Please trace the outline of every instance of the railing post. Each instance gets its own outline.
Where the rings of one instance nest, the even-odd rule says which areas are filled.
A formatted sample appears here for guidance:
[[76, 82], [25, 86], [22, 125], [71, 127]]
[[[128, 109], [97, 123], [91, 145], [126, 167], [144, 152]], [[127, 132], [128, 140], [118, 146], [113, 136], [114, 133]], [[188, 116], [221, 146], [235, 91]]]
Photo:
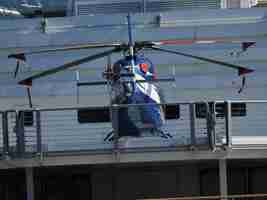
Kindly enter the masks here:
[[195, 117], [196, 119], [195, 110], [195, 105], [194, 103], [190, 103], [189, 105], [190, 117], [190, 129], [191, 148], [195, 148], [196, 144], [196, 134], [195, 129], [196, 131], [195, 126]]
[[3, 153], [4, 157], [8, 157], [9, 155], [9, 140], [8, 125], [8, 114], [7, 112], [3, 112], [2, 115], [2, 123], [3, 133], [2, 131], [3, 137]]
[[229, 101], [225, 101], [225, 110], [224, 114], [225, 114], [226, 134], [226, 144], [230, 149], [232, 145], [232, 121], [231, 114], [232, 116], [231, 111], [231, 102]]
[[210, 110], [210, 116], [211, 130], [214, 143], [214, 147], [217, 147], [218, 145], [217, 141], [216, 126], [216, 103], [215, 100], [212, 104], [212, 106]]
[[36, 143], [37, 147], [37, 153], [40, 157], [42, 154], [42, 141], [41, 126], [41, 115], [40, 110], [36, 110], [35, 113], [36, 111], [36, 129], [37, 145]]
[[16, 120], [16, 128], [17, 144], [17, 151], [19, 156], [22, 156], [25, 152], [25, 139], [24, 130], [25, 132], [24, 127], [24, 111], [19, 111], [18, 113], [17, 111]]
[[32, 200], [36, 199], [34, 197], [34, 170], [31, 166], [31, 168], [27, 167], [26, 169], [25, 167], [26, 184], [27, 200]]
[[119, 106], [117, 105], [112, 105], [111, 109], [112, 113], [112, 125], [114, 133], [114, 153], [117, 154], [119, 150], [119, 146], [118, 142], [119, 138], [119, 112], [118, 114], [119, 110]]
[[209, 141], [210, 148], [213, 150], [215, 150], [216, 144], [215, 142], [214, 127], [215, 124], [212, 113], [210, 109], [209, 103], [207, 102], [205, 103], [206, 107], [206, 118], [207, 126], [207, 130]]
[[[223, 159], [219, 159], [219, 181], [220, 185], [219, 183], [220, 189], [220, 195], [224, 197], [228, 196], [228, 192], [227, 175], [227, 160], [222, 158]], [[220, 200], [227, 200], [227, 198], [223, 198]]]
[[146, 0], [142, 0], [142, 5], [143, 3], [142, 7], [143, 5], [143, 13], [146, 13]]

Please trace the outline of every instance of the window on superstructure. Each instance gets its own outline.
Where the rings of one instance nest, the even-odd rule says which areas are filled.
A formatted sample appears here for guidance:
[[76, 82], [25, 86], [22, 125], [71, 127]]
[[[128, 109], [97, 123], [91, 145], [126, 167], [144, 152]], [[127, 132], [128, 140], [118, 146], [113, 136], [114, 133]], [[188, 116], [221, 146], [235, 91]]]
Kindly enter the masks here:
[[[234, 117], [245, 117], [247, 114], [247, 110], [246, 103], [242, 103], [234, 102], [236, 103], [231, 103], [231, 116]], [[197, 118], [206, 118], [207, 107], [205, 103], [197, 103], [195, 109]], [[216, 117], [219, 117], [224, 118], [225, 116], [225, 112], [226, 106], [225, 108], [225, 103], [216, 103], [215, 111], [216, 115]], [[210, 102], [208, 103], [209, 107], [209, 111], [210, 109], [211, 113], [214, 108], [214, 102]]]

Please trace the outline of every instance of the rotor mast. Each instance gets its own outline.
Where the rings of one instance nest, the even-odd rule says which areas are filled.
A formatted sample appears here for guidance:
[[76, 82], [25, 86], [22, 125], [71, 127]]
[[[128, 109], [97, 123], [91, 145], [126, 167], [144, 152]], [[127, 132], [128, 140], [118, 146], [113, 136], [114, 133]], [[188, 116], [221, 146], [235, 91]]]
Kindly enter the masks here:
[[132, 34], [132, 28], [131, 19], [130, 12], [127, 16], [128, 32], [128, 36], [129, 42], [128, 40], [129, 44], [128, 42], [129, 50], [129, 54], [131, 61], [131, 66], [130, 71], [133, 72], [134, 64], [135, 66], [134, 57], [134, 46]]

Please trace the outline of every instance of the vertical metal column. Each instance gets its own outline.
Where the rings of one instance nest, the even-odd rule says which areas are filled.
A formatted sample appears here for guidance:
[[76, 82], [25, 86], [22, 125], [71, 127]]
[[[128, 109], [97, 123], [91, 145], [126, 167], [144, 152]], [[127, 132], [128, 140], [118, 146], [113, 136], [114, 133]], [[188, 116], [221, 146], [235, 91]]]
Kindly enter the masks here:
[[80, 100], [79, 95], [80, 97], [80, 92], [78, 84], [80, 81], [80, 74], [79, 70], [76, 70], [75, 74], [76, 76], [75, 75], [76, 81], [76, 104], [80, 104]]
[[[219, 162], [219, 179], [220, 185], [219, 183], [220, 187], [220, 195], [222, 196], [226, 196], [228, 195], [227, 184], [227, 160], [225, 159], [220, 159]], [[227, 200], [225, 199], [220, 199], [223, 200]]]
[[24, 111], [19, 111], [17, 114], [16, 121], [16, 125], [17, 129], [16, 127], [17, 144], [17, 151], [19, 156], [22, 156], [25, 152], [25, 143], [24, 126]]
[[113, 105], [111, 106], [112, 118], [112, 125], [114, 133], [114, 153], [117, 154], [119, 150], [118, 142], [119, 138], [119, 115], [118, 111], [119, 113], [119, 107], [120, 109], [119, 105]]
[[142, 0], [143, 6], [142, 4], [143, 8], [143, 13], [146, 13], [146, 0]]
[[25, 172], [26, 176], [26, 184], [27, 196], [27, 200], [34, 200], [34, 177], [33, 168], [25, 168], [26, 174]]
[[220, 4], [221, 8], [225, 9], [226, 7], [227, 9], [227, 0], [221, 0], [221, 6]]
[[216, 149], [215, 142], [215, 138], [213, 130], [214, 130], [214, 124], [213, 120], [214, 122], [211, 112], [210, 107], [208, 102], [205, 103], [206, 109], [206, 117], [207, 129], [207, 133], [208, 135], [210, 148], [214, 151]]
[[68, 0], [67, 5], [67, 11], [66, 12], [67, 16], [73, 16], [76, 14], [72, 11], [74, 11], [74, 5], [75, 7], [74, 0]]
[[2, 115], [2, 123], [3, 133], [2, 131], [3, 135], [3, 153], [6, 158], [9, 154], [9, 141], [8, 126], [8, 114], [7, 112], [3, 112]]
[[225, 125], [226, 131], [226, 144], [230, 149], [232, 145], [232, 121], [231, 114], [232, 116], [231, 111], [231, 102], [229, 101], [225, 101], [225, 121], [226, 127]]
[[36, 129], [37, 145], [36, 143], [37, 147], [37, 153], [40, 157], [42, 154], [42, 142], [41, 127], [41, 115], [39, 110], [37, 110], [36, 113]]
[[211, 134], [212, 140], [214, 144], [214, 148], [216, 148], [218, 145], [216, 131], [216, 102], [214, 102], [210, 105], [212, 105], [210, 109], [210, 118]]
[[190, 137], [191, 141], [191, 148], [194, 148], [196, 145], [196, 141], [195, 122], [196, 115], [195, 114], [195, 105], [194, 103], [190, 103], [189, 107], [190, 113], [190, 127], [191, 139]]

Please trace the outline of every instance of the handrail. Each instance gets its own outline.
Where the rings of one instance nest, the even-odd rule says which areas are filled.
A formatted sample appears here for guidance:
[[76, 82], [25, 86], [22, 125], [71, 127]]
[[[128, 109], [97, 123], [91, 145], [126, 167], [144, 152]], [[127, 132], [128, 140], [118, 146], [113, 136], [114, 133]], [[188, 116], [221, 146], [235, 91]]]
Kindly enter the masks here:
[[220, 103], [225, 103], [223, 102], [228, 101], [232, 103], [267, 103], [267, 100], [234, 100], [228, 99], [230, 100], [216, 100], [211, 102]]
[[[37, 111], [35, 110], [44, 111], [60, 111], [65, 110], [84, 109], [88, 109], [93, 108], [91, 109], [97, 108], [110, 107], [110, 106], [111, 105], [107, 105], [103, 106], [79, 106], [69, 107], [51, 108], [35, 108], [31, 109], [29, 108], [14, 110], [15, 109], [6, 110], [4, 110], [8, 112], [25, 111]], [[182, 101], [181, 102], [177, 101], [179, 102], [175, 102], [157, 103], [150, 103], [132, 104], [115, 104], [111, 106], [112, 107], [124, 107], [135, 106], [162, 105], [160, 106], [169, 105], [188, 105], [194, 103], [192, 104], [204, 103], [208, 101], [190, 101], [186, 102]], [[226, 101], [230, 101], [232, 103], [267, 103], [267, 100], [227, 100]], [[224, 103], [225, 101], [225, 100], [217, 100], [213, 101], [211, 100], [210, 102], [220, 103]]]
[[246, 194], [224, 195], [206, 196], [198, 196], [184, 197], [166, 198], [156, 198], [138, 199], [139, 200], [207, 200], [211, 199], [214, 200], [227, 199], [244, 198], [248, 198], [263, 197], [267, 197], [267, 193], [258, 193], [256, 194]]
[[198, 102], [179, 102], [161, 103], [149, 103], [131, 104], [113, 104], [112, 106], [108, 105], [102, 106], [80, 106], [68, 107], [50, 108], [34, 108], [30, 109], [30, 108], [14, 110], [15, 109], [5, 110], [8, 112], [25, 111], [59, 111], [79, 109], [92, 109], [99, 108], [112, 107], [121, 108], [139, 106], [159, 105], [161, 106], [168, 105], [188, 105], [191, 103], [195, 103], [193, 104], [200, 103], [204, 103], [204, 101], [200, 101]]

